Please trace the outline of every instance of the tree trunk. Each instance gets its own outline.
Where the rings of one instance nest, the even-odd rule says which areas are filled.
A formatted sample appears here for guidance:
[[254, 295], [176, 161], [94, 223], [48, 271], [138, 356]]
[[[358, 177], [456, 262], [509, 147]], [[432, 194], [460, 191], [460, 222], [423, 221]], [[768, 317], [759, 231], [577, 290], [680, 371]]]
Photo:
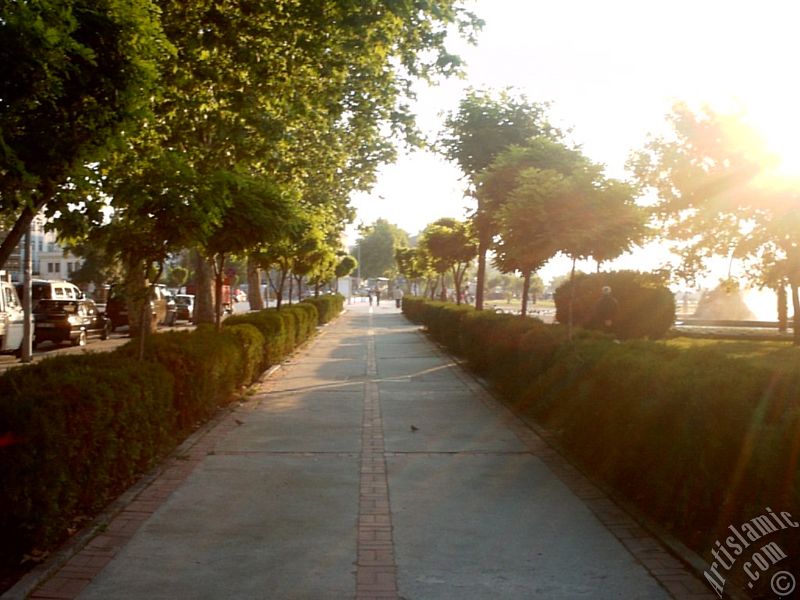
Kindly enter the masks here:
[[798, 282], [793, 279], [790, 283], [792, 297], [793, 311], [794, 309], [793, 320], [793, 344], [796, 346], [800, 346], [800, 298], [798, 295]]
[[276, 299], [276, 308], [280, 310], [283, 300], [283, 291], [285, 286], [285, 282], [287, 274], [287, 271], [281, 268], [278, 273], [279, 281], [279, 285], [275, 285], [273, 281], [270, 273], [268, 273], [268, 277], [269, 283], [275, 293]]
[[528, 299], [530, 288], [531, 276], [531, 272], [526, 271], [524, 275], [523, 284], [522, 296], [521, 313], [521, 317], [526, 317], [528, 308]]
[[195, 303], [195, 323], [215, 323], [214, 312], [213, 285], [212, 269], [208, 262], [197, 250], [193, 251], [195, 266], [195, 278], [196, 282]]
[[484, 292], [486, 272], [486, 256], [489, 244], [485, 235], [479, 236], [478, 257], [477, 282], [475, 301], [477, 310], [483, 310], [484, 304]]
[[788, 328], [788, 300], [784, 283], [782, 282], [777, 289], [777, 308], [779, 331], [784, 334]]
[[293, 289], [294, 277], [293, 275], [289, 275], [289, 282], [288, 299], [288, 303], [291, 307], [292, 304], [293, 296]]
[[573, 258], [571, 271], [570, 274], [570, 295], [568, 309], [568, 340], [572, 342], [573, 332], [573, 311], [575, 295], [575, 284], [574, 279], [576, 267], [576, 259]]
[[461, 304], [461, 283], [460, 279], [458, 275], [458, 267], [453, 265], [452, 272], [454, 281], [454, 285], [456, 293], [456, 304], [459, 305]]
[[47, 180], [42, 183], [37, 191], [33, 196], [31, 205], [25, 206], [9, 232], [0, 244], [0, 268], [1, 270], [20, 242], [23, 236], [29, 229], [33, 219], [37, 213], [43, 209], [46, 204], [54, 196], [56, 187], [51, 181]]
[[222, 298], [225, 258], [224, 253], [220, 253], [215, 259], [214, 268], [214, 323], [217, 331], [221, 331], [222, 311]]
[[247, 261], [248, 301], [251, 310], [256, 311], [263, 310], [265, 306], [264, 300], [261, 291], [261, 283], [260, 270], [256, 262], [252, 257], [248, 257]]

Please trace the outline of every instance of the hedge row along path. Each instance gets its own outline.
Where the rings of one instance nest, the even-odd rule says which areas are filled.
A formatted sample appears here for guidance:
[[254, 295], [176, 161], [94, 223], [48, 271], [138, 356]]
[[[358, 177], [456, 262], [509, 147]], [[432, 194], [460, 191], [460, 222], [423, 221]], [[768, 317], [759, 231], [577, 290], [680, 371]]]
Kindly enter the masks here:
[[181, 455], [172, 458], [157, 477], [53, 577], [34, 590], [32, 598], [126, 599], [221, 598], [407, 599], [564, 598], [712, 598], [716, 597], [622, 512], [433, 345], [392, 306], [355, 305], [258, 389], [258, 393], [223, 419]]

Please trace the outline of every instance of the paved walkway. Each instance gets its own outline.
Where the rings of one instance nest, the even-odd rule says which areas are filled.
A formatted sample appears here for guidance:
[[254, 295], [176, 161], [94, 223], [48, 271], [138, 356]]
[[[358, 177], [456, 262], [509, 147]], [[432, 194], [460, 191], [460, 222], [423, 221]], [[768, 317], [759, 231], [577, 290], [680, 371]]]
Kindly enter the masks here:
[[402, 599], [608, 599], [713, 598], [706, 588], [534, 434], [512, 416], [392, 307], [355, 305], [261, 387], [257, 394], [165, 465], [165, 469], [126, 504], [109, 526], [34, 594], [33, 598], [130, 599]]

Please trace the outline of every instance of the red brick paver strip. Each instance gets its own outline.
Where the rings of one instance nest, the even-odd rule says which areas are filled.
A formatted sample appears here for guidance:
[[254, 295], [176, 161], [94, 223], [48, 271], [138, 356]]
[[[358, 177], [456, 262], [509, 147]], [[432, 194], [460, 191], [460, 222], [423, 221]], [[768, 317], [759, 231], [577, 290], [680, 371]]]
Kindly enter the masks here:
[[[378, 376], [374, 337], [374, 330], [370, 327], [367, 348], [367, 362], [362, 429], [362, 447], [360, 471], [359, 515], [357, 529], [357, 551], [356, 600], [398, 599], [397, 576], [393, 538], [382, 419], [378, 386], [375, 380]], [[372, 319], [370, 312], [370, 326]]]

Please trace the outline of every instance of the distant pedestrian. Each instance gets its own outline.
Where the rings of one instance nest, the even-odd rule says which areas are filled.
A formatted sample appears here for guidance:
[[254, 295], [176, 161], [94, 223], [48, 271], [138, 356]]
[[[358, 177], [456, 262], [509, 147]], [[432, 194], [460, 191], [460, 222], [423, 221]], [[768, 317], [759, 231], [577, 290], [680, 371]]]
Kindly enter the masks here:
[[380, 296], [381, 292], [379, 288], [375, 288], [375, 292], [376, 302], [377, 306], [380, 306]]
[[396, 308], [401, 308], [402, 299], [404, 294], [402, 289], [398, 286], [396, 286], [394, 292], [394, 297], [396, 305]]
[[611, 288], [608, 286], [604, 286], [600, 297], [595, 306], [594, 312], [591, 323], [593, 328], [608, 332], [612, 332], [615, 324], [619, 307], [617, 300], [613, 297]]
[[371, 307], [373, 303], [373, 295], [372, 290], [368, 290], [368, 294], [369, 304]]

